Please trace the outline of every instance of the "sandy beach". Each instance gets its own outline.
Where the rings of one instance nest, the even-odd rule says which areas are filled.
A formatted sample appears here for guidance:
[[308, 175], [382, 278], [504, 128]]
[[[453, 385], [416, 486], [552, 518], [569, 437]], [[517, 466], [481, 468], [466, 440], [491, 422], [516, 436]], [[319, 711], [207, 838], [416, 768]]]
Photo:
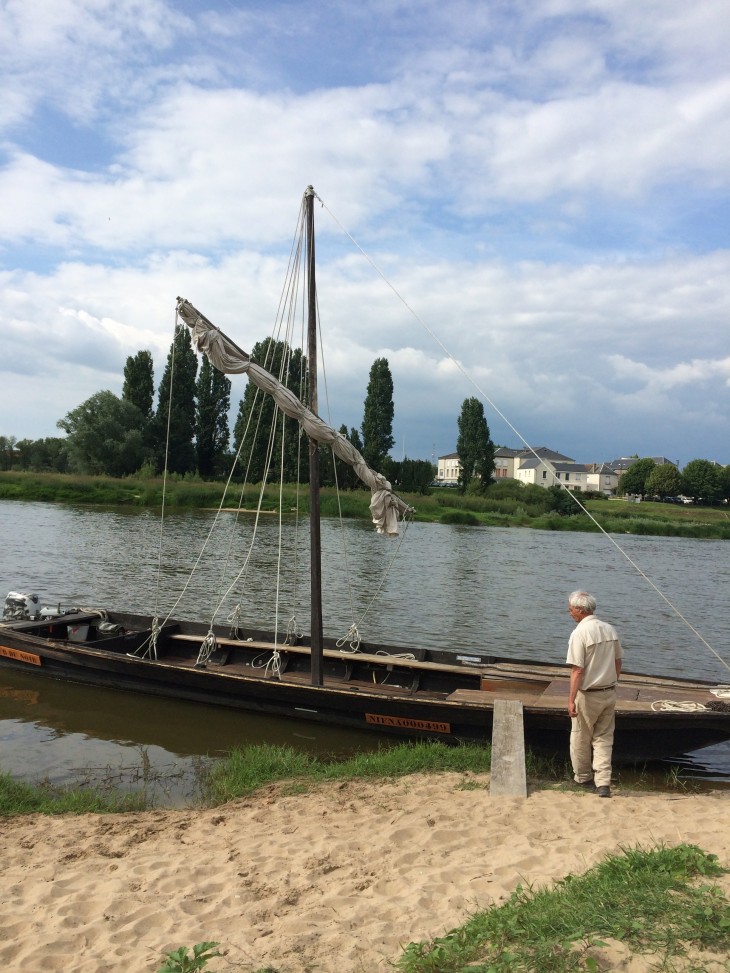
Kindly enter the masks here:
[[[441, 934], [464, 921], [470, 912], [505, 900], [518, 884], [546, 885], [571, 873], [580, 873], [624, 847], [689, 842], [717, 855], [723, 865], [730, 866], [730, 791], [699, 795], [663, 794], [616, 790], [611, 800], [556, 789], [532, 789], [527, 799], [491, 798], [485, 777], [470, 777], [467, 788], [462, 774], [409, 777], [392, 782], [328, 784], [295, 796], [279, 785], [216, 809], [52, 817], [35, 815], [0, 822], [3, 886], [0, 908], [0, 966], [7, 971], [58, 973], [142, 973], [160, 968], [164, 951], [206, 940], [218, 940], [227, 955], [210, 963], [211, 970], [254, 971], [269, 966], [283, 973], [385, 973], [406, 943]], [[604, 968], [628, 971], [649, 970], [645, 960], [628, 960], [617, 945]], [[718, 881], [730, 895], [728, 875]]]

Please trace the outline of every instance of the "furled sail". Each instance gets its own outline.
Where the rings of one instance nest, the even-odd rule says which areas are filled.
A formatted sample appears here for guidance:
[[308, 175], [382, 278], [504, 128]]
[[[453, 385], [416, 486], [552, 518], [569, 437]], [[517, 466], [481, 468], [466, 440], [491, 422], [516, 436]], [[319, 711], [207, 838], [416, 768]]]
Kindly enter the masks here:
[[406, 514], [413, 509], [396, 495], [386, 478], [369, 467], [360, 453], [347, 439], [310, 410], [289, 390], [270, 373], [255, 362], [184, 298], [177, 297], [177, 314], [191, 330], [192, 340], [199, 352], [203, 353], [219, 371], [229, 374], [245, 374], [254, 385], [273, 398], [280, 409], [289, 417], [297, 420], [310, 438], [330, 446], [336, 456], [351, 466], [361, 481], [367, 485], [372, 493], [370, 507], [373, 521], [379, 533], [394, 535], [398, 533], [398, 517]]

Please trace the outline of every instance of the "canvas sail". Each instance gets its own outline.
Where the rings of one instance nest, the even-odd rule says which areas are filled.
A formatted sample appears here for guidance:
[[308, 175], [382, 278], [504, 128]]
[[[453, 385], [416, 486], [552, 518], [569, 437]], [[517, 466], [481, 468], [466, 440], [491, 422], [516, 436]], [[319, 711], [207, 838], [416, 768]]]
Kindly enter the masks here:
[[347, 438], [326, 423], [309, 409], [274, 376], [255, 362], [184, 298], [177, 298], [177, 312], [182, 321], [190, 328], [192, 340], [199, 352], [206, 355], [215, 368], [226, 374], [245, 374], [254, 385], [273, 398], [279, 408], [289, 417], [297, 420], [311, 439], [330, 446], [337, 457], [351, 466], [359, 478], [372, 492], [370, 507], [372, 518], [378, 532], [393, 535], [398, 534], [398, 519], [413, 509], [394, 493], [388, 480], [368, 466], [363, 457]]

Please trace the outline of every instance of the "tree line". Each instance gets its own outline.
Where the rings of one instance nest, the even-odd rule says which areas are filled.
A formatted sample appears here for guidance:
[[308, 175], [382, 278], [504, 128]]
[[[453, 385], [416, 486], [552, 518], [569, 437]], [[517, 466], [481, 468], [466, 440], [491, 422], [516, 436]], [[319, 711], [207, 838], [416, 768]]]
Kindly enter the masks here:
[[621, 477], [618, 490], [621, 495], [639, 496], [643, 499], [649, 497], [656, 497], [661, 500], [685, 498], [709, 505], [720, 503], [730, 499], [730, 465], [723, 466], [705, 459], [695, 459], [687, 463], [681, 472], [671, 463], [658, 464], [651, 458], [638, 458]]
[[[259, 482], [274, 470], [287, 482], [308, 482], [308, 440], [297, 422], [279, 413], [275, 420], [275, 402], [249, 382], [239, 405], [232, 437], [229, 428], [231, 382], [204, 357], [199, 367], [187, 326], [180, 325], [176, 330], [158, 388], [156, 409], [152, 353], [144, 349], [126, 360], [121, 398], [109, 390], [97, 392], [56, 423], [66, 436], [31, 440], [0, 436], [0, 468], [122, 477], [137, 474], [153, 476], [165, 471], [212, 480], [226, 478], [237, 455], [236, 474], [250, 482]], [[361, 429], [341, 426], [339, 430], [362, 455], [368, 464], [406, 492], [426, 492], [436, 473], [430, 461], [405, 459], [399, 462], [388, 456], [393, 446], [393, 382], [387, 358], [379, 358], [371, 366]], [[308, 393], [306, 356], [286, 343], [269, 338], [254, 345], [251, 357], [306, 403]], [[361, 485], [353, 470], [334, 456], [329, 448], [321, 446], [320, 477], [322, 485], [353, 489]]]

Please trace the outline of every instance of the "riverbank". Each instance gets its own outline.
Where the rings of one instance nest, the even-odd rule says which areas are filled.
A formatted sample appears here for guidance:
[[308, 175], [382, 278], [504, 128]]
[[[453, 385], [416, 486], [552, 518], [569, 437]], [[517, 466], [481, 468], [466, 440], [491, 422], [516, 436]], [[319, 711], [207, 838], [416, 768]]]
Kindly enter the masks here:
[[[171, 476], [165, 486], [161, 478], [116, 478], [13, 472], [0, 472], [0, 499], [130, 507], [161, 507], [164, 495], [166, 506], [175, 510], [217, 508], [223, 494], [223, 484]], [[415, 521], [472, 526], [524, 527], [554, 531], [599, 532], [599, 527], [586, 514], [565, 515], [522, 500], [519, 496], [461, 495], [453, 489], [434, 489], [430, 495], [403, 494], [403, 499], [415, 508]], [[701, 539], [730, 539], [730, 512], [727, 508], [675, 505], [650, 502], [630, 503], [620, 499], [586, 500], [586, 508], [602, 529], [609, 533], [683, 537]], [[324, 487], [321, 498], [321, 516], [370, 520], [370, 494], [366, 491], [348, 491], [337, 496], [333, 489]], [[227, 496], [226, 507], [231, 507], [234, 495], [239, 508], [256, 509], [261, 487], [249, 484], [243, 491], [239, 486]], [[283, 504], [286, 512], [308, 513], [308, 491], [284, 487]], [[278, 488], [270, 487], [265, 490], [263, 509], [270, 513], [278, 509]]]
[[[487, 774], [420, 774], [387, 781], [323, 782], [302, 795], [291, 783], [274, 784], [222, 806], [204, 810], [134, 812], [120, 815], [30, 816], [0, 821], [0, 840], [5, 894], [0, 905], [0, 962], [9, 970], [45, 969], [49, 973], [156, 971], [162, 964], [162, 952], [206, 941], [218, 941], [227, 958], [210, 962], [210, 970], [340, 973], [385, 973], [402, 955], [404, 945], [441, 935], [466, 921], [475, 911], [506, 902], [517, 887], [544, 886], [586, 871], [606, 857], [636, 846], [695, 844], [730, 865], [730, 794], [696, 796], [616, 790], [609, 801], [551, 785], [532, 785], [527, 799], [489, 797]], [[656, 957], [628, 959], [619, 941], [602, 947], [600, 968], [648, 971]], [[722, 970], [723, 957], [704, 960], [703, 970]], [[730, 883], [726, 874], [713, 880], [728, 895]]]

